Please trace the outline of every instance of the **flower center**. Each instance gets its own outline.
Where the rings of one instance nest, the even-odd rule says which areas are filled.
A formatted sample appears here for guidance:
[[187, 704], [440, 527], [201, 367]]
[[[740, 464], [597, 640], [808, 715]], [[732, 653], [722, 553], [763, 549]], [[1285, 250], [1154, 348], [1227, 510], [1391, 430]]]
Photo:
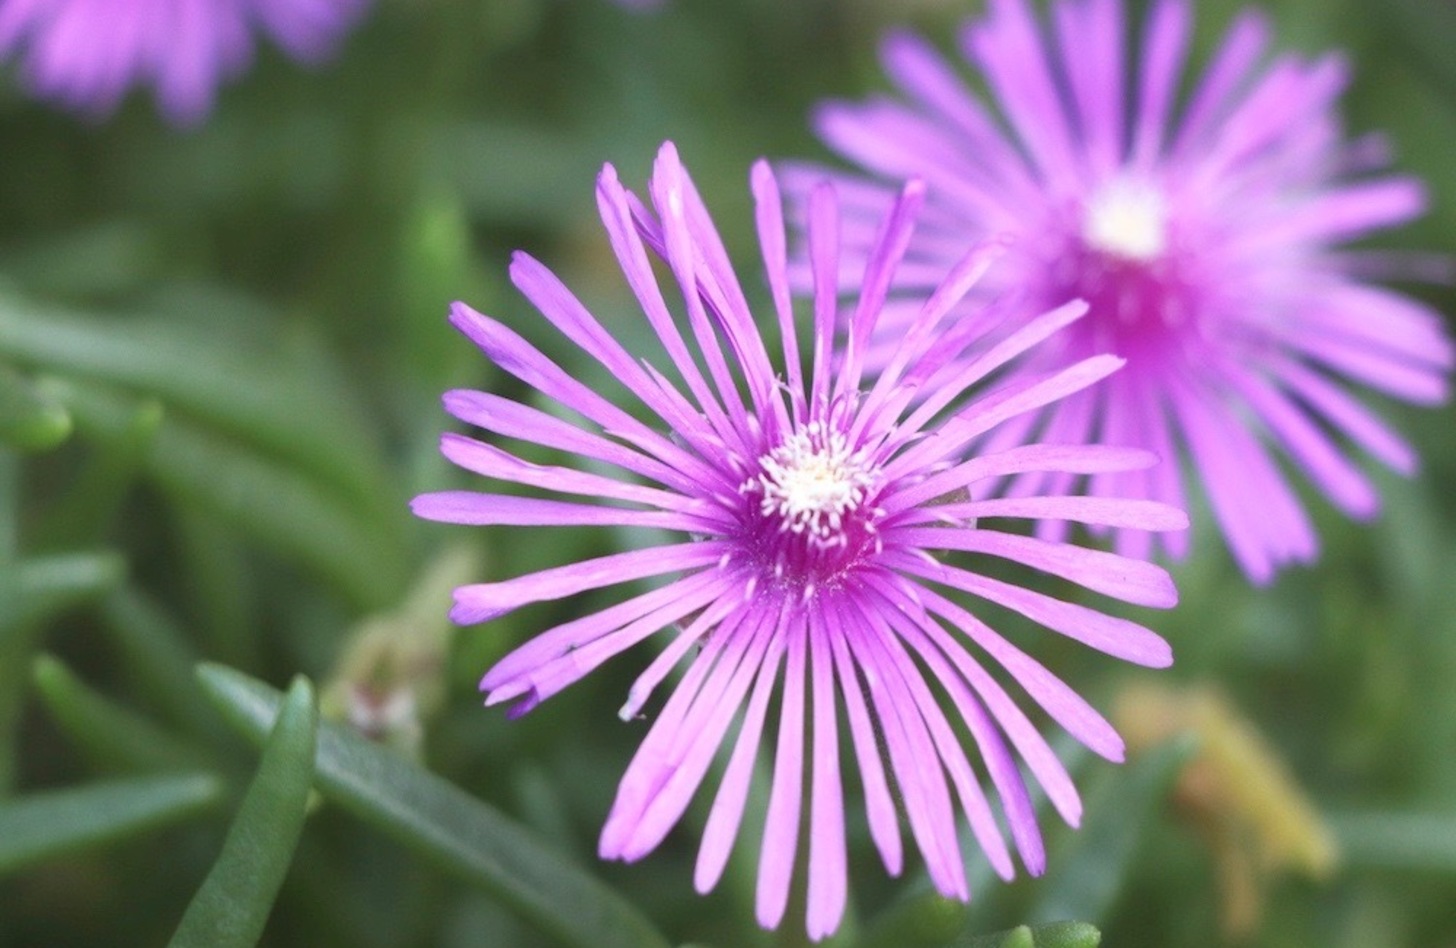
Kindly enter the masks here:
[[760, 472], [750, 488], [761, 493], [760, 512], [764, 517], [779, 520], [779, 531], [803, 536], [810, 545], [823, 549], [846, 546], [848, 542], [847, 520], [863, 506], [876, 482], [864, 450], [854, 451], [843, 432], [829, 429], [818, 422], [812, 422], [789, 436], [775, 449], [760, 459]]
[[1090, 314], [1066, 338], [1078, 341], [1078, 350], [1110, 351], [1150, 365], [1182, 343], [1197, 317], [1201, 293], [1196, 260], [1180, 250], [1180, 222], [1173, 220], [1165, 190], [1145, 180], [1125, 174], [1112, 178], [1095, 188], [1070, 218], [1061, 218], [1067, 229], [1047, 247], [1049, 254], [1043, 259], [1043, 300], [1049, 307], [1079, 297], [1090, 305]]
[[1084, 209], [1082, 236], [1089, 248], [1126, 261], [1148, 262], [1162, 255], [1166, 249], [1168, 224], [1166, 201], [1159, 190], [1148, 184], [1125, 178], [1118, 178], [1106, 183], [1092, 194]]

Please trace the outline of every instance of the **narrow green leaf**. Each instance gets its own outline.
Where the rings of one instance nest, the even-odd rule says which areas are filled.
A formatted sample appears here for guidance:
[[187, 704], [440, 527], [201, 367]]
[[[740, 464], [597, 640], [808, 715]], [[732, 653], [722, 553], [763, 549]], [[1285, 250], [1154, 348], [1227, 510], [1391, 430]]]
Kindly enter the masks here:
[[194, 769], [204, 762], [200, 753], [136, 712], [92, 690], [55, 657], [42, 654], [33, 661], [32, 676], [42, 701], [55, 721], [89, 759], [106, 769], [151, 771]]
[[[147, 473], [162, 489], [326, 577], [361, 608], [377, 609], [393, 601], [404, 582], [404, 499], [388, 508], [390, 491], [382, 489], [362, 505], [341, 494], [336, 486], [293, 464], [269, 456], [252, 446], [169, 411], [145, 454]], [[145, 402], [127, 402], [125, 394], [101, 385], [55, 382], [51, 387], [85, 428], [119, 433]]]
[[1035, 926], [1033, 929], [1035, 945], [1039, 948], [1097, 948], [1101, 943], [1102, 939], [1100, 931], [1092, 925], [1084, 922], [1067, 921]]
[[1035, 948], [1034, 934], [1029, 927], [1023, 925], [1008, 931], [976, 937], [965, 943], [968, 948]]
[[1158, 811], [1173, 782], [1196, 750], [1196, 741], [1190, 736], [1181, 736], [1155, 748], [1101, 783], [1100, 791], [1088, 801], [1086, 824], [1070, 838], [1069, 847], [1049, 860], [1051, 868], [1041, 885], [1041, 895], [1030, 914], [1037, 923], [1073, 918], [1104, 920], [1120, 892], [1125, 876], [1147, 827], [1159, 821]]
[[258, 942], [285, 877], [304, 826], [315, 761], [317, 714], [314, 689], [307, 679], [296, 678], [267, 739], [258, 772], [229, 831], [220, 856], [187, 909], [170, 943], [173, 948], [248, 948]]
[[31, 864], [69, 852], [94, 847], [188, 818], [218, 803], [223, 796], [223, 783], [211, 773], [192, 774], [110, 780], [82, 787], [40, 792], [0, 802], [0, 876]]
[[71, 606], [103, 592], [118, 581], [123, 573], [123, 562], [118, 555], [107, 553], [74, 553], [63, 555], [22, 559], [17, 565], [0, 562], [4, 575], [0, 580], [0, 613], [4, 613], [4, 621], [0, 621], [0, 796], [9, 791], [14, 773], [14, 739], [31, 660], [45, 620]]
[[123, 585], [104, 598], [100, 604], [100, 613], [119, 660], [137, 692], [146, 696], [169, 722], [213, 745], [221, 734], [230, 737], [197, 682], [193, 669], [199, 657], [195, 647], [181, 628], [148, 596], [131, 585]]
[[14, 452], [0, 445], [0, 640], [13, 625], [18, 615], [20, 598], [19, 585], [15, 564], [18, 557], [18, 523], [21, 504], [19, 493], [19, 462]]
[[1329, 815], [1328, 821], [1339, 842], [1341, 861], [1351, 867], [1408, 870], [1456, 874], [1456, 813], [1385, 812], [1349, 812]]
[[977, 936], [956, 943], [957, 948], [1097, 948], [1101, 942], [1101, 934], [1093, 925], [1079, 922], [1055, 922], [1049, 924], [1033, 926], [1023, 925], [1009, 931], [988, 935]]
[[72, 422], [69, 414], [63, 406], [46, 397], [18, 374], [0, 366], [0, 441], [16, 450], [24, 452], [37, 452], [51, 449], [63, 442], [72, 433]]
[[[859, 948], [929, 948], [943, 946], [965, 928], [968, 920], [969, 907], [966, 903], [940, 895], [925, 878], [917, 878], [891, 905], [875, 917], [858, 943]], [[980, 886], [972, 886], [973, 893], [979, 890]]]
[[[578, 867], [545, 847], [532, 834], [460, 789], [342, 727], [324, 723], [319, 728], [317, 786], [326, 796], [448, 871], [484, 888], [565, 944], [582, 948], [666, 948], [667, 941], [625, 900]], [[276, 691], [231, 669], [204, 664], [198, 672], [204, 686], [230, 721], [255, 740], [260, 739], [277, 713], [280, 697]]]
[[[221, 663], [239, 667], [256, 667], [262, 660], [258, 635], [261, 581], [246, 545], [247, 537], [226, 514], [181, 495], [174, 495], [173, 525], [178, 548], [188, 574], [189, 613], [197, 617], [196, 630], [199, 648]], [[195, 683], [195, 665], [188, 670]], [[279, 550], [286, 558], [288, 550]]]
[[388, 478], [365, 420], [353, 407], [356, 403], [337, 382], [337, 371], [323, 347], [290, 345], [274, 336], [211, 324], [204, 327], [181, 320], [100, 318], [52, 308], [43, 308], [0, 295], [0, 351], [20, 361], [153, 394], [195, 418], [278, 455], [296, 460], [352, 499], [376, 506]]
[[20, 560], [16, 571], [19, 605], [17, 623], [39, 623], [62, 611], [112, 588], [124, 577], [125, 563], [119, 554], [107, 552], [84, 552], [32, 557]]
[[[973, 857], [966, 865], [968, 887], [973, 898], [967, 903], [940, 895], [923, 869], [910, 878], [893, 901], [876, 915], [866, 927], [865, 935], [856, 943], [860, 948], [940, 948], [981, 930], [1015, 916], [1006, 904], [1017, 890], [1003, 884], [987, 859]], [[1053, 749], [1075, 779], [1090, 760], [1090, 752], [1065, 735], [1060, 735], [1052, 741]], [[976, 853], [980, 849], [969, 829], [962, 827], [959, 844], [965, 852]], [[1032, 786], [1032, 798], [1041, 818], [1052, 808], [1038, 787]]]
[[0, 444], [0, 798], [10, 793], [16, 766], [16, 728], [22, 700], [17, 670], [33, 648], [33, 630], [20, 622], [21, 593], [17, 567], [20, 500], [18, 459], [13, 451]]
[[390, 534], [361, 519], [322, 486], [241, 447], [174, 422], [161, 431], [152, 458], [152, 471], [163, 486], [324, 576], [361, 607], [377, 608], [391, 601], [403, 584], [404, 550]]
[[[401, 236], [398, 263], [399, 324], [413, 378], [432, 393], [456, 382], [464, 359], [471, 356], [466, 348], [459, 346], [451, 333], [441, 332], [444, 310], [442, 299], [481, 299], [487, 291], [472, 269], [470, 223], [460, 201], [444, 187], [415, 203]], [[431, 398], [432, 408], [439, 404]]]
[[169, 263], [157, 234], [139, 221], [111, 220], [67, 230], [57, 236], [31, 237], [6, 258], [6, 275], [36, 295], [72, 298], [110, 296], [145, 289], [157, 280], [163, 266]]
[[58, 549], [90, 544], [102, 537], [128, 494], [145, 472], [146, 459], [163, 419], [163, 406], [156, 400], [145, 400], [128, 407], [128, 412], [118, 419], [115, 427], [102, 427], [78, 418], [78, 426], [92, 449], [85, 465], [32, 532], [33, 543], [39, 548]]

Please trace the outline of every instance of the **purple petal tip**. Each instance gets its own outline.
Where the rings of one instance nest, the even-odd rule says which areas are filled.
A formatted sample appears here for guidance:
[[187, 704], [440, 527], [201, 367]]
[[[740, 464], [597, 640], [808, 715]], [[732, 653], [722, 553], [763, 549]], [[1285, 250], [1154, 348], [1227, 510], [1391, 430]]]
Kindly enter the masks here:
[[479, 603], [464, 601], [463, 596], [467, 593], [468, 587], [455, 590], [455, 602], [449, 612], [449, 618], [455, 625], [478, 625], [489, 621], [503, 614], [502, 610], [489, 607]]
[[1157, 645], [1150, 645], [1145, 654], [1139, 656], [1137, 663], [1145, 667], [1158, 669], [1171, 667], [1174, 661], [1174, 655], [1170, 644], [1160, 636], [1153, 635]]
[[478, 327], [483, 315], [462, 301], [455, 301], [450, 304], [449, 317], [450, 324], [470, 336], [472, 328]]
[[537, 690], [533, 689], [520, 700], [508, 708], [506, 712], [507, 719], [512, 721], [517, 720], [536, 708], [541, 702], [541, 698]]

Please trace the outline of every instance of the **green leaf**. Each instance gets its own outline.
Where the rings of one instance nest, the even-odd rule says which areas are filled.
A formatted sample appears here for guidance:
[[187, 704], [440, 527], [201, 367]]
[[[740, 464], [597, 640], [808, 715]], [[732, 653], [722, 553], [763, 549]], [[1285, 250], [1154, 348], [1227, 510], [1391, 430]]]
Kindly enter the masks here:
[[135, 690], [150, 699], [167, 720], [213, 745], [221, 734], [230, 737], [199, 686], [194, 671], [198, 656], [195, 647], [180, 627], [149, 596], [129, 585], [123, 585], [100, 602], [100, 612], [110, 639]]
[[63, 555], [22, 559], [17, 566], [0, 561], [3, 572], [0, 584], [0, 676], [0, 795], [8, 790], [13, 779], [15, 734], [31, 658], [45, 620], [79, 602], [103, 592], [118, 581], [123, 573], [123, 562], [118, 555], [107, 553], [75, 553]]
[[19, 538], [19, 518], [21, 506], [18, 457], [12, 451], [0, 445], [0, 641], [13, 625], [19, 610], [19, 585], [15, 563], [18, 556]]
[[[320, 726], [316, 785], [326, 796], [444, 869], [482, 887], [565, 944], [582, 948], [666, 948], [668, 943], [628, 902], [572, 863], [548, 849], [524, 829], [455, 786], [345, 728], [325, 723]], [[205, 664], [198, 670], [203, 685], [229, 720], [255, 740], [262, 738], [281, 701], [277, 691], [234, 670]]]
[[21, 560], [17, 568], [19, 615], [16, 624], [39, 623], [68, 608], [105, 592], [116, 585], [125, 575], [125, 562], [119, 554], [108, 552], [87, 552], [32, 557]]
[[1327, 819], [1339, 843], [1341, 861], [1351, 867], [1409, 870], [1456, 874], [1456, 813], [1385, 812], [1354, 812], [1329, 815]]
[[1035, 948], [1035, 936], [1030, 928], [1024, 925], [1008, 931], [973, 938], [964, 944], [969, 948]]
[[958, 948], [1096, 948], [1101, 942], [1101, 933], [1090, 924], [1078, 922], [1056, 922], [1051, 924], [1032, 926], [1023, 925], [1009, 931], [989, 935], [977, 936], [955, 943]]
[[925, 878], [918, 878], [887, 908], [875, 917], [858, 943], [861, 948], [927, 948], [944, 945], [966, 927], [970, 908], [966, 903], [940, 895]]
[[19, 452], [35, 452], [48, 450], [65, 441], [72, 431], [72, 418], [63, 406], [46, 397], [16, 373], [0, 366], [0, 441]]
[[[261, 641], [257, 633], [260, 617], [260, 578], [246, 546], [246, 537], [219, 512], [177, 494], [172, 517], [177, 548], [187, 572], [187, 604], [185, 611], [196, 617], [195, 634], [198, 648], [219, 662], [238, 667], [256, 667], [262, 663]], [[188, 673], [195, 685], [195, 662], [189, 664]]]
[[105, 428], [78, 419], [78, 423], [92, 450], [84, 466], [32, 532], [34, 545], [43, 548], [67, 548], [94, 543], [103, 536], [128, 494], [145, 471], [147, 457], [163, 419], [163, 407], [159, 401], [145, 400], [129, 408], [129, 413], [120, 418], [116, 426]]
[[6, 274], [37, 295], [76, 298], [85, 296], [112, 295], [144, 289], [158, 278], [162, 267], [169, 262], [155, 233], [142, 223], [128, 220], [113, 220], [69, 230], [56, 236], [32, 237], [6, 259]]
[[[1016, 915], [1005, 903], [1020, 890], [1003, 885], [987, 859], [972, 859], [967, 864], [967, 879], [972, 898], [970, 904], [942, 896], [922, 869], [906, 884], [893, 902], [875, 916], [858, 944], [862, 948], [941, 948], [959, 938], [973, 937], [972, 933]], [[1053, 750], [1076, 778], [1093, 758], [1084, 747], [1064, 734], [1052, 739]], [[1051, 808], [1040, 788], [1032, 786], [1032, 798], [1040, 816], [1045, 816]], [[962, 829], [960, 843], [965, 851], [976, 853], [978, 846], [968, 829]]]
[[[375, 510], [389, 491], [374, 495], [366, 508], [351, 502], [332, 485], [297, 466], [270, 457], [250, 445], [169, 413], [156, 433], [146, 457], [148, 473], [163, 489], [323, 575], [361, 608], [378, 608], [392, 601], [402, 587], [407, 560], [402, 526], [406, 521], [404, 500], [385, 512]], [[53, 388], [78, 418], [78, 423], [106, 430], [118, 430], [132, 414], [117, 407], [125, 398], [102, 386], [53, 383]]]
[[1070, 838], [1069, 847], [1048, 861], [1051, 868], [1040, 886], [1041, 894], [1031, 914], [1034, 921], [1043, 922], [1072, 918], [1103, 920], [1113, 906], [1146, 828], [1159, 822], [1159, 810], [1177, 776], [1198, 746], [1192, 736], [1180, 736], [1146, 753], [1103, 782], [1086, 807], [1086, 824]]
[[32, 626], [20, 622], [21, 593], [17, 567], [20, 502], [18, 458], [13, 451], [0, 445], [0, 798], [10, 791], [16, 767], [16, 727], [22, 702], [18, 671], [33, 648], [34, 632]]
[[353, 500], [377, 508], [387, 480], [378, 450], [353, 397], [337, 383], [337, 369], [319, 346], [290, 345], [274, 335], [211, 323], [180, 320], [100, 318], [28, 304], [11, 297], [0, 297], [0, 353], [60, 373], [111, 383], [160, 396], [167, 404], [215, 428], [298, 463]]
[[[444, 187], [440, 187], [416, 203], [405, 222], [398, 255], [399, 324], [411, 373], [415, 381], [432, 394], [458, 381], [463, 367], [475, 368], [469, 348], [460, 345], [455, 333], [445, 332], [445, 301], [458, 299], [483, 300], [487, 292], [472, 267], [470, 223], [459, 200]], [[432, 395], [429, 403], [433, 409], [439, 404]]]
[[140, 833], [196, 815], [221, 801], [224, 784], [210, 772], [106, 781], [82, 787], [39, 792], [0, 803], [0, 876], [34, 863], [72, 851], [83, 850]]
[[[361, 607], [379, 607], [391, 601], [403, 584], [405, 557], [403, 548], [384, 532], [345, 507], [323, 486], [250, 451], [189, 426], [169, 422], [160, 433], [152, 458], [152, 472], [165, 488], [321, 574]], [[401, 505], [397, 518], [403, 522], [405, 508]]]
[[173, 948], [248, 948], [258, 942], [292, 860], [306, 818], [308, 799], [314, 772], [317, 718], [314, 689], [307, 679], [295, 679], [264, 747], [260, 766], [226, 838], [220, 856], [187, 909], [170, 943]]
[[89, 758], [105, 768], [120, 770], [170, 770], [193, 769], [203, 762], [199, 753], [136, 712], [92, 690], [56, 658], [44, 654], [36, 657], [32, 669], [32, 676], [43, 703], [62, 729]]

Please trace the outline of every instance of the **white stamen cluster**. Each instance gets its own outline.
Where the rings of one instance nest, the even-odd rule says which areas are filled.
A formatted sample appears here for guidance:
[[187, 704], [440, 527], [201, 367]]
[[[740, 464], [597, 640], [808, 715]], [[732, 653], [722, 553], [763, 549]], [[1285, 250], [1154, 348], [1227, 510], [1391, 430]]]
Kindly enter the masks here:
[[824, 548], [845, 545], [844, 520], [862, 505], [877, 481], [868, 461], [868, 449], [853, 451], [844, 433], [813, 421], [789, 436], [771, 452], [760, 459], [761, 472], [744, 487], [748, 490], [761, 493], [761, 513], [781, 519], [780, 530], [803, 535], [814, 545]]
[[1122, 178], [1110, 180], [1095, 191], [1085, 205], [1082, 230], [1082, 237], [1091, 248], [1119, 258], [1139, 262], [1147, 262], [1163, 254], [1167, 241], [1167, 203], [1161, 191], [1151, 185]]

